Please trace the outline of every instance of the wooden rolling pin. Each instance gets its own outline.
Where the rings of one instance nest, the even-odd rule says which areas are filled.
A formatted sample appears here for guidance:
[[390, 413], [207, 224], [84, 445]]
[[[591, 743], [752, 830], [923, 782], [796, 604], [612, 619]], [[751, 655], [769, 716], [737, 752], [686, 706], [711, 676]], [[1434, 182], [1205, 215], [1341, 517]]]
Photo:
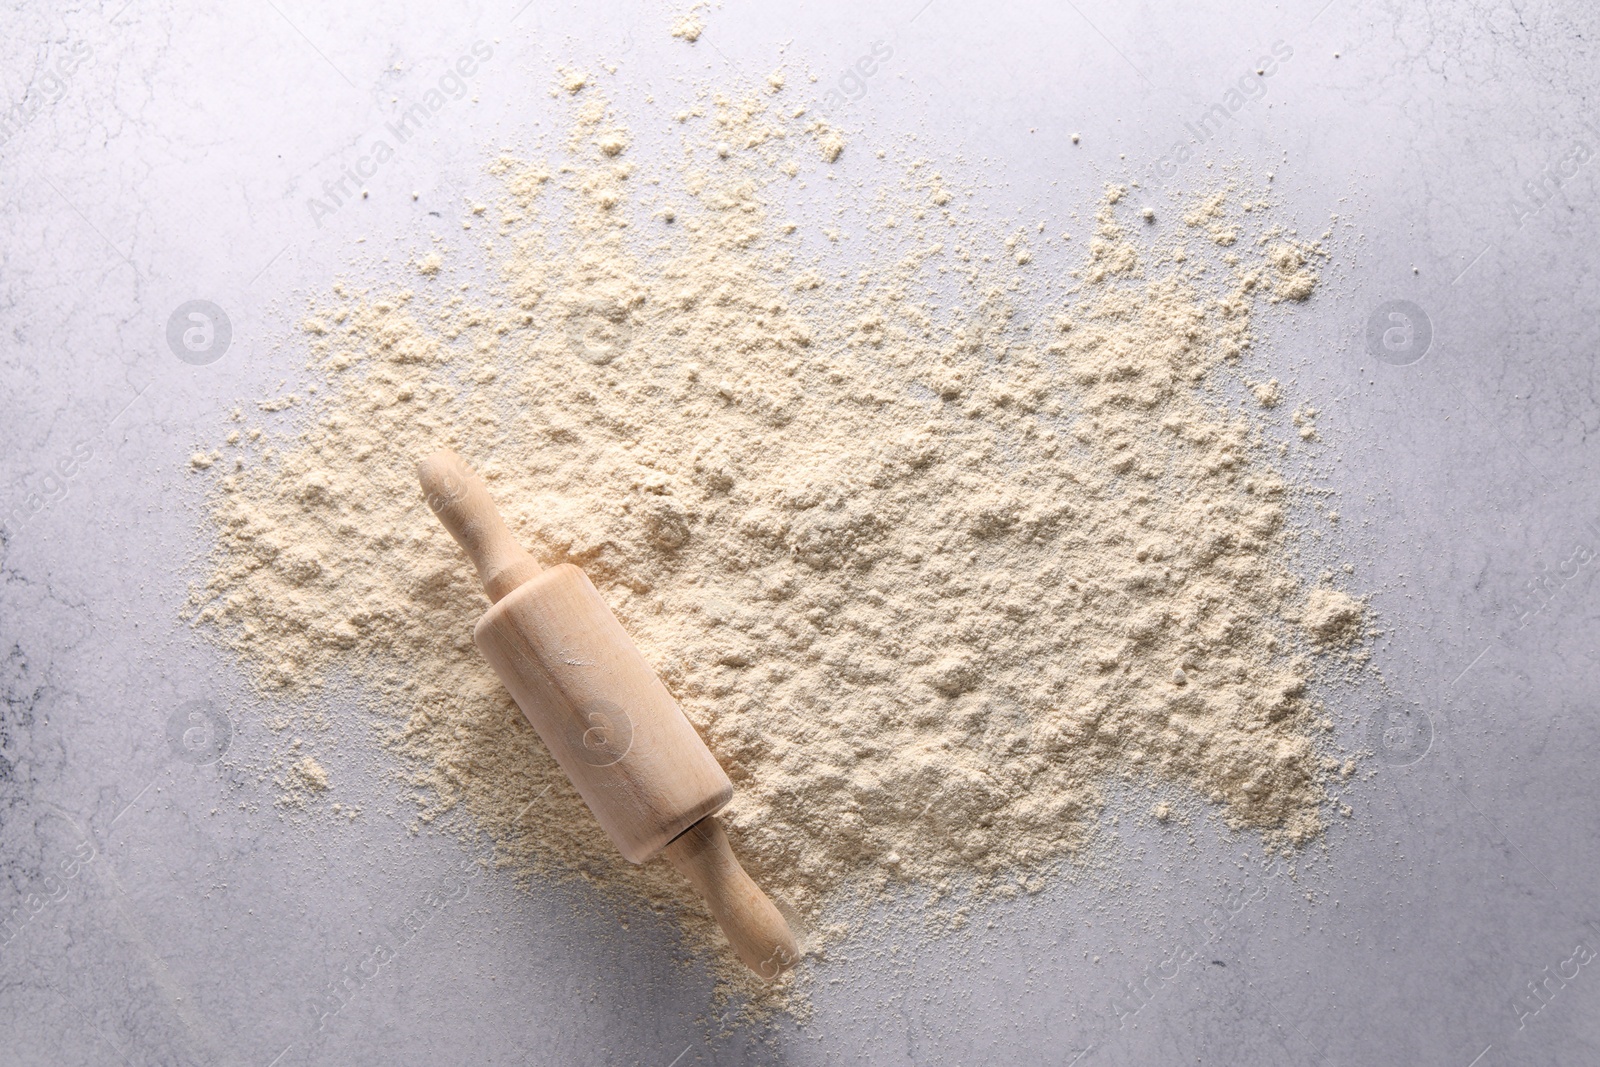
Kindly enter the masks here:
[[476, 566], [492, 606], [475, 625], [474, 641], [626, 859], [638, 865], [661, 853], [696, 887], [745, 965], [769, 980], [798, 960], [797, 944], [783, 916], [740, 866], [715, 815], [733, 796], [730, 780], [585, 575], [571, 563], [544, 570], [508, 531], [479, 477], [454, 452], [442, 451], [418, 464], [418, 475], [429, 506]]

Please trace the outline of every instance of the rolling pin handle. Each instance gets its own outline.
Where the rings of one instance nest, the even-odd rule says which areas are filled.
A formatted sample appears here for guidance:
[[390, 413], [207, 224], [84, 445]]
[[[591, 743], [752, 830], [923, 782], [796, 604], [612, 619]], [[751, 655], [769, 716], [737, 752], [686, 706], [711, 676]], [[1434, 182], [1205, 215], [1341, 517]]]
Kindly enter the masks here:
[[691, 882], [707, 902], [709, 909], [743, 962], [765, 980], [772, 980], [799, 961], [798, 945], [784, 917], [740, 865], [715, 814], [704, 817], [665, 846], [663, 853], [670, 863]]
[[427, 504], [474, 563], [490, 600], [496, 602], [541, 571], [539, 564], [516, 540], [501, 518], [483, 482], [461, 458], [452, 451], [443, 450], [420, 462], [417, 471]]
[[[553, 569], [549, 579], [481, 619], [474, 637], [535, 728], [561, 760], [564, 749], [547, 731], [560, 731], [562, 710], [579, 711], [577, 696], [622, 693], [640, 713], [650, 711], [636, 726], [657, 741], [654, 755], [622, 762], [628, 748], [607, 763], [591, 764], [582, 756], [563, 760], [564, 768], [626, 856], [631, 833], [655, 824], [641, 815], [685, 815], [682, 805], [663, 813], [618, 804], [612, 797], [645, 795], [658, 801], [683, 793], [714, 810], [726, 803], [732, 785], [581, 572], [572, 566]], [[662, 853], [698, 890], [744, 964], [769, 981], [799, 961], [799, 949], [784, 917], [740, 865], [716, 816], [707, 814], [661, 847]], [[542, 572], [541, 567], [507, 529], [482, 481], [458, 455], [446, 449], [420, 462], [416, 471], [429, 507], [475, 564], [489, 598], [496, 603]], [[587, 619], [584, 639], [596, 643], [612, 667], [593, 678], [556, 675], [513, 650], [543, 647], [543, 637], [560, 628], [545, 614], [551, 607], [564, 609], [563, 625]], [[636, 791], [629, 795], [614, 791], [619, 783]], [[641, 822], [618, 830], [617, 819]], [[662, 776], [678, 778], [676, 790]]]

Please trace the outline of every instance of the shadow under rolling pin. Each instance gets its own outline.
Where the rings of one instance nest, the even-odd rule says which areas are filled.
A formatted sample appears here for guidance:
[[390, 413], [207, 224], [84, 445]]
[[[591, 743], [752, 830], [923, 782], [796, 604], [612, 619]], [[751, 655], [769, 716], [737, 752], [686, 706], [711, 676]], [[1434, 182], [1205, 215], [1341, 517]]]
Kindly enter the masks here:
[[715, 815], [733, 796], [730, 780], [581, 569], [568, 563], [544, 570], [508, 531], [479, 477], [454, 452], [442, 451], [419, 463], [418, 474], [428, 505], [475, 564], [492, 605], [475, 626], [474, 641], [625, 858], [638, 865], [661, 853], [696, 887], [743, 962], [763, 978], [772, 979], [799, 960], [796, 942], [782, 914], [740, 866]]

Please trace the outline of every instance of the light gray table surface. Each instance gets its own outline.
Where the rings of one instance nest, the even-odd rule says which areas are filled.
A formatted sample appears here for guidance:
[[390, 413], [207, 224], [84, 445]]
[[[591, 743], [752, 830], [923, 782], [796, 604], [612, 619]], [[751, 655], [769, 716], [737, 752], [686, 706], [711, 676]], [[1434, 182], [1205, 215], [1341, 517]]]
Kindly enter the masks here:
[[[0, 1064], [872, 1063], [1585, 1065], [1600, 1064], [1600, 819], [1596, 553], [1600, 548], [1600, 222], [1600, 7], [1581, 1], [975, 4], [949, 0], [708, 7], [695, 45], [668, 36], [677, 9], [629, 3], [327, 4], [274, 0], [219, 6], [114, 0], [101, 6], [14, 3], [3, 14], [0, 161], [0, 945]], [[1273, 173], [1281, 214], [1309, 234], [1336, 229], [1329, 284], [1251, 356], [1318, 408], [1327, 448], [1309, 475], [1339, 496], [1347, 557], [1386, 630], [1373, 651], [1386, 682], [1326, 694], [1343, 746], [1372, 751], [1347, 795], [1354, 809], [1294, 873], [1258, 869], [1259, 842], [1208, 828], [1195, 843], [1128, 827], [1103, 871], [982, 912], [963, 934], [931, 939], [902, 911], [896, 952], [864, 936], [816, 967], [811, 1020], [773, 1030], [707, 1025], [713, 983], [703, 965], [682, 966], [671, 926], [645, 912], [619, 940], [616, 909], [595, 909], [572, 887], [523, 892], [494, 874], [474, 879], [378, 972], [352, 981], [376, 940], [458, 872], [465, 853], [453, 838], [408, 834], [404, 801], [352, 736], [318, 754], [369, 814], [343, 828], [284, 816], [248, 772], [280, 750], [237, 665], [178, 619], [204, 538], [186, 459], [232, 404], [300, 373], [304, 355], [271, 341], [367, 242], [398, 255], [449, 229], [483, 179], [484, 148], [559, 117], [548, 91], [556, 64], [603, 68], [644, 129], [696, 88], [789, 68], [815, 103], [878, 41], [893, 57], [827, 107], [860, 144], [910, 134], [1003, 212], [1089, 206], [1104, 180], [1134, 178], [1166, 190], [1202, 183], [1207, 158]], [[313, 221], [304, 202], [476, 41], [493, 48], [469, 88], [369, 181], [371, 197]], [[1194, 123], [1278, 43], [1292, 54], [1188, 163], [1172, 155]], [[167, 340], [169, 318], [192, 299], [223, 309], [232, 335], [215, 361], [182, 361]], [[228, 716], [223, 759], [201, 759], [168, 738], [197, 700]], [[319, 1027], [317, 998], [341, 982], [348, 1003]], [[839, 174], [869, 178], [870, 155], [846, 151]]]

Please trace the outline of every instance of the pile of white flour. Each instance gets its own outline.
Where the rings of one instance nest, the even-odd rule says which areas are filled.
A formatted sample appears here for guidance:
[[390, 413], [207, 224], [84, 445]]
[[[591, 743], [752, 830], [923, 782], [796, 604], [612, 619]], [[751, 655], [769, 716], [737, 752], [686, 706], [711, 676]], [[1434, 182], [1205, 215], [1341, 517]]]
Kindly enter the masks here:
[[[1186, 217], [1147, 223], [1121, 187], [1100, 203], [1072, 296], [1038, 307], [1028, 244], [1050, 236], [1000, 230], [953, 209], [949, 182], [918, 162], [876, 207], [883, 219], [870, 274], [799, 255], [795, 227], [769, 215], [775, 186], [832, 164], [844, 141], [785, 100], [780, 79], [683, 117], [684, 155], [644, 160], [593, 84], [571, 91], [572, 135], [549, 159], [498, 158], [499, 198], [466, 214], [472, 246], [423, 249], [408, 275], [366, 288], [335, 286], [304, 324], [314, 392], [294, 397], [299, 428], [276, 437], [240, 411], [228, 442], [196, 456], [197, 477], [212, 479], [215, 554], [196, 617], [239, 652], [267, 688], [302, 694], [339, 668], [366, 680], [415, 787], [420, 821], [459, 807], [513, 859], [700, 909], [664, 864], [634, 870], [617, 856], [470, 642], [484, 601], [471, 567], [421, 502], [412, 472], [419, 457], [449, 446], [480, 467], [511, 526], [544, 563], [577, 562], [593, 578], [736, 783], [729, 831], [756, 878], [813, 921], [842, 899], [890, 880], [1003, 893], [1030, 891], [1092, 837], [1109, 779], [1156, 782], [1284, 845], [1319, 834], [1330, 768], [1312, 692], [1319, 649], [1361, 640], [1361, 603], [1327, 586], [1310, 589], [1288, 567], [1287, 487], [1258, 423], [1280, 415], [1275, 381], [1252, 414], [1220, 403], [1217, 379], [1247, 371], [1253, 303], [1311, 297], [1319, 249], [1268, 232], [1265, 207], [1225, 193], [1197, 200]], [[501, 269], [497, 287], [465, 292], [451, 271], [475, 246]]]

